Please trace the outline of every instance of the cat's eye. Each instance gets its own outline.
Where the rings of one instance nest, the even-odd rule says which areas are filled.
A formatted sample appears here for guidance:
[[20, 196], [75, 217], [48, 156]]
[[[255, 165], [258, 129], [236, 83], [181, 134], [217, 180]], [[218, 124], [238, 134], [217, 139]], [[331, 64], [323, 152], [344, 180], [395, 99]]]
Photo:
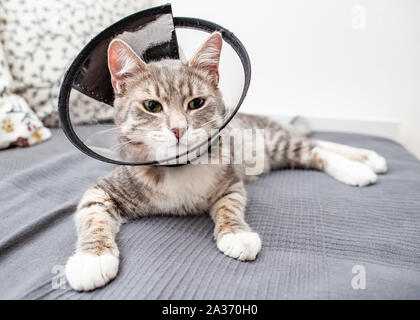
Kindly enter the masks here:
[[159, 102], [151, 100], [143, 103], [145, 109], [150, 112], [154, 113], [158, 113], [158, 112], [162, 111], [162, 106]]
[[192, 100], [188, 103], [188, 109], [193, 110], [201, 108], [204, 104], [205, 100], [201, 98], [196, 98]]

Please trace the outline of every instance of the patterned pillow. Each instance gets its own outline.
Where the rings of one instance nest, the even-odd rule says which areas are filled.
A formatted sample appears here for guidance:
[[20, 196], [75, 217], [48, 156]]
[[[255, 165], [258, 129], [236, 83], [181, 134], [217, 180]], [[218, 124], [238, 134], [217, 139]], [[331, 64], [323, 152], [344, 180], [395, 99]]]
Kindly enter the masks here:
[[45, 140], [51, 137], [51, 133], [49, 129], [45, 128], [41, 122], [27, 104], [25, 100], [21, 97], [10, 93], [10, 88], [12, 85], [12, 79], [6, 63], [1, 45], [0, 46], [0, 149], [18, 146], [28, 146]]
[[[118, 20], [130, 14], [144, 9], [149, 6], [151, 0], [109, 0], [105, 1], [91, 0], [62, 0], [58, 1], [42, 0], [1, 0], [0, 11], [0, 40], [3, 46], [8, 64], [14, 80], [14, 92], [23, 96], [38, 116], [47, 126], [54, 126], [58, 124], [57, 109], [57, 100], [60, 83], [65, 71], [75, 56], [89, 40], [103, 29]], [[72, 99], [71, 115], [75, 123], [83, 123], [108, 119], [112, 116], [112, 109], [80, 94], [76, 94]]]

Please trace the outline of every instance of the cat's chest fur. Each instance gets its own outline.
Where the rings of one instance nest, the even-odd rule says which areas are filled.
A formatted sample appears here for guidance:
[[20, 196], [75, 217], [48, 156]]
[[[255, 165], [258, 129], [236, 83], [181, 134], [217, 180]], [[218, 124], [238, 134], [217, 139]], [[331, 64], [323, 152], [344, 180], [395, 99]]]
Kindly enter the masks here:
[[180, 214], [196, 213], [200, 213], [209, 209], [211, 199], [218, 191], [218, 180], [220, 180], [220, 174], [221, 168], [215, 165], [188, 165], [188, 166], [176, 168], [168, 168], [163, 170], [162, 180], [156, 185], [156, 189], [161, 196], [154, 201], [154, 205], [163, 213], [172, 213], [176, 212]]

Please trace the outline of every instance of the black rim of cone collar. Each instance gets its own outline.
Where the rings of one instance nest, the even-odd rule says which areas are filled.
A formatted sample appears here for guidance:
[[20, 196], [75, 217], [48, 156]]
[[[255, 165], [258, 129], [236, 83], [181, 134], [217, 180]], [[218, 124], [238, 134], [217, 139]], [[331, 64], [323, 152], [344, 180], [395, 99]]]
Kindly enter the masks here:
[[[186, 156], [214, 139], [214, 143], [220, 139], [215, 139], [236, 114], [245, 98], [249, 87], [251, 76], [251, 68], [249, 56], [245, 48], [238, 38], [230, 31], [212, 22], [195, 18], [183, 17], [173, 17], [173, 20], [175, 28], [185, 28], [205, 31], [209, 33], [217, 31], [221, 33], [223, 40], [227, 42], [235, 51], [241, 60], [244, 72], [244, 85], [241, 96], [234, 110], [217, 132], [206, 140], [189, 150], [181, 154], [166, 159], [141, 162], [126, 162], [108, 158], [97, 153], [84, 144], [76, 134], [70, 121], [69, 106], [70, 95], [74, 78], [79, 67], [90, 54], [97, 43], [108, 37], [110, 32], [114, 32], [115, 28], [125, 25], [125, 20], [128, 18], [132, 19], [138, 17], [144, 16], [145, 11], [141, 11], [121, 20], [105, 30], [90, 41], [79, 54], [68, 69], [63, 79], [59, 95], [58, 106], [58, 112], [62, 128], [67, 138], [71, 141], [74, 146], [87, 155], [98, 160], [109, 163], [120, 165], [136, 165], [134, 166], [144, 165], [179, 166], [184, 164], [167, 164], [167, 162]], [[188, 161], [186, 164], [190, 163], [206, 153], [206, 152]]]

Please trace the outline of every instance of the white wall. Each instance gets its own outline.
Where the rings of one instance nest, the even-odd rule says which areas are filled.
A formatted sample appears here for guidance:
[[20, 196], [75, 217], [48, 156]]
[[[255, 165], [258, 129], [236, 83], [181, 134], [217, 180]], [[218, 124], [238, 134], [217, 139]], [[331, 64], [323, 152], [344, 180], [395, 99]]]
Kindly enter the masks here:
[[[281, 116], [300, 115], [310, 117], [376, 121], [394, 125], [400, 123], [397, 139], [420, 158], [420, 0], [285, 0], [280, 1], [172, 0], [174, 16], [191, 16], [211, 20], [231, 30], [243, 42], [250, 54], [253, 70], [251, 87], [242, 111], [253, 113], [274, 114]], [[155, 0], [155, 4], [167, 2]]]

